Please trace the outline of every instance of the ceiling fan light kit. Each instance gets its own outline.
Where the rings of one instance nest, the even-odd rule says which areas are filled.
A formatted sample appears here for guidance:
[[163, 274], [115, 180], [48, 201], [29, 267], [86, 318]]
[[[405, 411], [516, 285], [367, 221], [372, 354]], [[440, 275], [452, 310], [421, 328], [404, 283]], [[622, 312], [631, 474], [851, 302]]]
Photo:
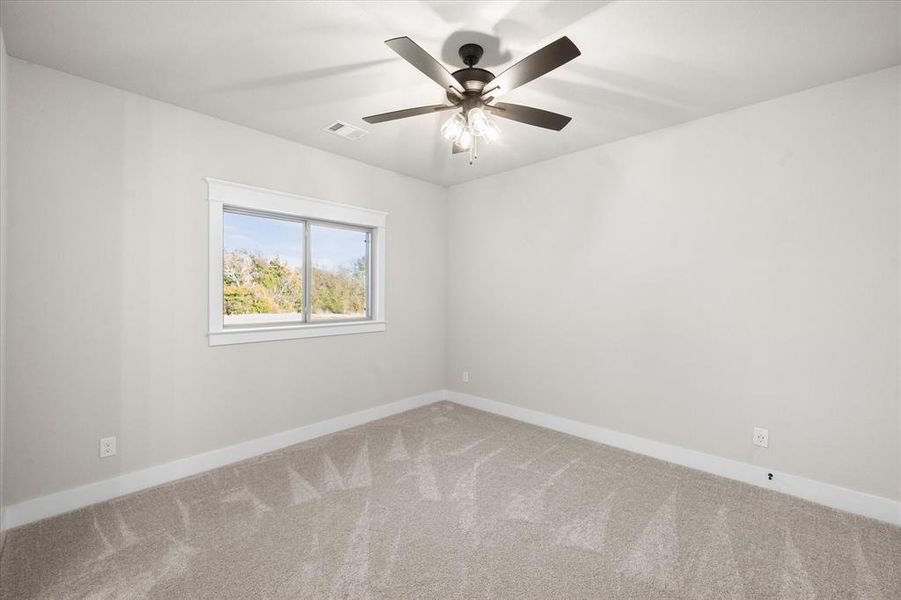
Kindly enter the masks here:
[[483, 139], [489, 142], [496, 141], [499, 137], [499, 129], [488, 117], [483, 109], [477, 106], [455, 114], [446, 121], [441, 129], [441, 135], [459, 149], [470, 151], [470, 165], [478, 156], [478, 140]]
[[449, 110], [460, 110], [444, 122], [440, 130], [441, 137], [452, 143], [452, 154], [468, 152], [470, 165], [478, 156], [478, 140], [493, 142], [500, 138], [500, 131], [488, 114], [547, 129], [559, 131], [569, 123], [571, 117], [527, 106], [497, 102], [500, 96], [551, 71], [582, 54], [573, 42], [564, 36], [523, 59], [497, 76], [487, 70], [475, 66], [483, 55], [483, 47], [471, 43], [461, 46], [458, 53], [466, 67], [451, 73], [408, 37], [393, 38], [384, 42], [394, 51], [445, 90], [446, 103], [401, 110], [364, 117], [365, 121], [372, 124]]

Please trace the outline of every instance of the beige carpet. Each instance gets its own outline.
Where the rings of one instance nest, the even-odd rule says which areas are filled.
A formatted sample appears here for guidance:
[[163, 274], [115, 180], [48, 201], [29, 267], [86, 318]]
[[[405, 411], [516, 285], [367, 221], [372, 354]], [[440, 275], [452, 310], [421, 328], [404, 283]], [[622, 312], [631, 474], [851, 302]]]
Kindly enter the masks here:
[[279, 598], [744, 598], [901, 599], [901, 529], [446, 402], [425, 407], [178, 482], [94, 506], [8, 532], [0, 563], [3, 599], [144, 598], [274, 599]]

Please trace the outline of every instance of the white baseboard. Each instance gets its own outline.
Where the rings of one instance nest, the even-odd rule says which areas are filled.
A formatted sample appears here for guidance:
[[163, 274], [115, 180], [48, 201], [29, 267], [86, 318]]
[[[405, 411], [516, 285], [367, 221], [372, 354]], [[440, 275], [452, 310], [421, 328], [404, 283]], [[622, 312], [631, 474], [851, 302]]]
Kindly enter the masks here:
[[[679, 447], [532, 410], [451, 390], [437, 390], [427, 393], [216, 450], [25, 501], [3, 508], [2, 529], [8, 529], [209, 470], [445, 399], [460, 404], [663, 460], [720, 476], [795, 496], [838, 509], [901, 526], [901, 502], [684, 448]], [[767, 473], [775, 474], [772, 482], [767, 479]]]
[[430, 392], [264, 437], [117, 476], [113, 478], [97, 482], [9, 505], [4, 508], [2, 528], [6, 530], [93, 504], [166, 483], [312, 439], [445, 399], [444, 390]]
[[[794, 496], [841, 510], [901, 526], [901, 502], [717, 456], [635, 436], [509, 404], [446, 389], [446, 398], [453, 402], [630, 451], [720, 476]], [[774, 477], [772, 481], [767, 478], [768, 473], [773, 473]]]

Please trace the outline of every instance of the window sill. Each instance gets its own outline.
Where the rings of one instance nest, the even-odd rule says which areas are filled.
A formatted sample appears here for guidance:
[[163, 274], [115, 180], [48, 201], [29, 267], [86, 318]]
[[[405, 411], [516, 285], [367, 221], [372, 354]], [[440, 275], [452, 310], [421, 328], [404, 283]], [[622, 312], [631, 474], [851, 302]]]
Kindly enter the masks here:
[[362, 321], [306, 324], [280, 327], [244, 327], [213, 332], [209, 333], [209, 345], [214, 346], [319, 337], [354, 334], [381, 332], [386, 330], [386, 321]]

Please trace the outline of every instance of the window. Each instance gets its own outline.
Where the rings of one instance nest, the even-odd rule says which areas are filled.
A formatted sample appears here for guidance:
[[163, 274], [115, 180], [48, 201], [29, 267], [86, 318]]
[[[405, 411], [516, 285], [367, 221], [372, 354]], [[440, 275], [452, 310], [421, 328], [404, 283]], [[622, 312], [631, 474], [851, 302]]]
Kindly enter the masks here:
[[210, 179], [210, 256], [209, 341], [213, 345], [384, 331], [384, 281], [385, 213], [363, 208], [327, 202]]
[[223, 291], [223, 318], [224, 326], [254, 324], [300, 322], [305, 321], [304, 248], [305, 222], [274, 215], [266, 215], [224, 208], [222, 269]]
[[[368, 319], [369, 275], [371, 229], [236, 209], [226, 206], [223, 210], [223, 318], [225, 326], [274, 323], [295, 323]], [[309, 237], [309, 262], [304, 258]]]
[[343, 319], [368, 319], [367, 301], [369, 252], [368, 247], [370, 235], [369, 230], [358, 228], [343, 228], [322, 223], [310, 223], [311, 287], [311, 320], [333, 321]]

